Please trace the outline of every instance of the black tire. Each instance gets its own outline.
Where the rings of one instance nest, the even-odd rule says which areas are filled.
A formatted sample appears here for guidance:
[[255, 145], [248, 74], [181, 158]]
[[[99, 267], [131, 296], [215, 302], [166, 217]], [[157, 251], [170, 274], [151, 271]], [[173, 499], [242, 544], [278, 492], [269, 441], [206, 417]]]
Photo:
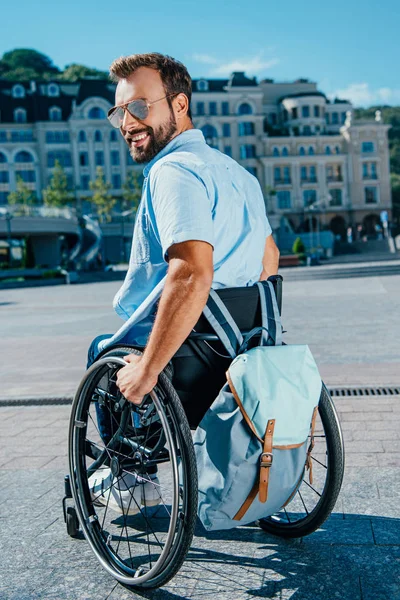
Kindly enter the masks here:
[[[173, 428], [174, 435], [179, 447], [183, 485], [184, 509], [179, 515], [175, 536], [168, 554], [154, 576], [141, 581], [143, 576], [139, 569], [138, 573], [133, 576], [124, 570], [124, 565], [118, 560], [110, 560], [110, 554], [101, 535], [92, 534], [93, 529], [88, 524], [91, 506], [87, 501], [87, 491], [82, 483], [84, 476], [78, 472], [82, 467], [82, 461], [76, 454], [76, 445], [77, 434], [75, 425], [82, 417], [82, 404], [84, 404], [85, 382], [88, 378], [88, 374], [83, 379], [76, 395], [71, 414], [69, 446], [70, 474], [76, 472], [76, 477], [71, 477], [71, 486], [83, 532], [97, 558], [105, 569], [116, 578], [121, 584], [130, 589], [146, 589], [160, 587], [172, 578], [180, 568], [190, 547], [193, 536], [197, 515], [197, 470], [191, 433], [187, 419], [179, 398], [172, 385], [167, 375], [163, 372], [159, 377], [158, 383], [154, 391], [161, 399], [161, 404]], [[118, 347], [103, 354], [97, 359], [101, 361], [114, 358], [118, 360], [127, 354], [142, 354], [138, 350], [128, 347]], [[90, 393], [91, 389], [87, 388], [86, 393]]]
[[[283, 520], [276, 521], [273, 516], [260, 520], [259, 525], [265, 531], [276, 536], [286, 538], [297, 538], [311, 534], [319, 528], [331, 514], [336, 502], [341, 488], [344, 471], [344, 449], [343, 438], [339, 421], [332, 399], [324, 384], [323, 384], [319, 405], [319, 414], [326, 437], [327, 459], [327, 469], [325, 483], [319, 500], [311, 512], [302, 518], [291, 522]], [[290, 503], [287, 508], [290, 512]]]
[[66, 520], [67, 532], [69, 536], [73, 538], [77, 537], [79, 530], [79, 521], [74, 507], [68, 507], [66, 511]]

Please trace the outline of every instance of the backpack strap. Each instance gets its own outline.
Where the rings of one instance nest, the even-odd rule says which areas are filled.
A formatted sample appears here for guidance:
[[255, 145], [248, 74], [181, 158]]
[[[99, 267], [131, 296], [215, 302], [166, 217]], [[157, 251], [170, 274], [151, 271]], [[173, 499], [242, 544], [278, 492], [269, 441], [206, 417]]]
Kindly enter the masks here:
[[223, 302], [216, 292], [211, 288], [207, 303], [203, 310], [203, 314], [221, 341], [227, 351], [232, 358], [236, 357], [243, 342], [243, 337], [237, 325], [232, 316]]
[[282, 324], [273, 284], [269, 280], [256, 283], [259, 291], [260, 297], [261, 311], [263, 331], [261, 341], [266, 346], [269, 338], [273, 340], [274, 345], [282, 345]]

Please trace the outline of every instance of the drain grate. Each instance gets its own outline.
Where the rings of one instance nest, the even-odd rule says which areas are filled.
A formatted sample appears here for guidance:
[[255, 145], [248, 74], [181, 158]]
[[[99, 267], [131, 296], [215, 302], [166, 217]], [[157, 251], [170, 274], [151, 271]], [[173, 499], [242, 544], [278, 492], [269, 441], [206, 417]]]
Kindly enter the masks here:
[[329, 388], [329, 391], [332, 396], [333, 397], [374, 396], [383, 396], [400, 395], [400, 387], [355, 387], [353, 388]]

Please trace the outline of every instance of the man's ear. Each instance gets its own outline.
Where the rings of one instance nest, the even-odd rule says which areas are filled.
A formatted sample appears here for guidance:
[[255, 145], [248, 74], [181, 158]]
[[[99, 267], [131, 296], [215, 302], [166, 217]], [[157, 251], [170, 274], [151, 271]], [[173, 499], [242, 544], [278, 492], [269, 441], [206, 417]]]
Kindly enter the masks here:
[[175, 102], [175, 107], [177, 115], [177, 118], [182, 118], [187, 115], [189, 108], [189, 102], [187, 96], [183, 93], [179, 93], [174, 100]]

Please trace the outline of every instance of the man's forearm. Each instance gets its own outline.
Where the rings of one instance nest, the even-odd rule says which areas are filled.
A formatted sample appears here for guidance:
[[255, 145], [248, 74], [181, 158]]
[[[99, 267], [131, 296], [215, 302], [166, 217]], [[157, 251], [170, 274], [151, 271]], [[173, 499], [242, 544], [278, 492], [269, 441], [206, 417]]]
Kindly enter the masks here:
[[202, 275], [190, 274], [174, 271], [167, 275], [166, 283], [160, 300], [155, 321], [142, 360], [150, 372], [158, 375], [165, 367], [188, 336], [198, 320], [207, 301], [212, 281]]

